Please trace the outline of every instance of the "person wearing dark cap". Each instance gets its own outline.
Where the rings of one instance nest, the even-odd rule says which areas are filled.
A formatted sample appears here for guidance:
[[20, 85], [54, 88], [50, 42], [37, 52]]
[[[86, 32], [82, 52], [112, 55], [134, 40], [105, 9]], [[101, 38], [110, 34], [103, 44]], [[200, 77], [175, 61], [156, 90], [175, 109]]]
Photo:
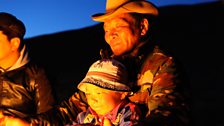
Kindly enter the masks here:
[[74, 126], [78, 124], [89, 124], [103, 126], [135, 126], [133, 125], [140, 126], [142, 116], [139, 108], [133, 103], [128, 100], [128, 96], [132, 94], [131, 88], [129, 87], [128, 74], [126, 69], [124, 65], [118, 61], [113, 59], [101, 59], [93, 63], [89, 69], [85, 77], [78, 85], [78, 89], [85, 93], [87, 100], [89, 106], [87, 110], [82, 112], [78, 114], [77, 119], [70, 125], [65, 126]]
[[133, 83], [132, 87], [135, 91], [133, 96], [129, 97], [130, 100], [138, 104], [141, 106], [141, 110], [145, 116], [145, 125], [152, 126], [185, 126], [190, 125], [190, 116], [189, 95], [186, 93], [190, 92], [188, 85], [185, 84], [186, 81], [182, 77], [183, 73], [182, 68], [180, 68], [176, 58], [163, 49], [153, 41], [150, 32], [159, 14], [158, 8], [151, 2], [144, 0], [107, 0], [106, 5], [106, 12], [92, 15], [92, 20], [103, 23], [103, 27], [105, 32], [105, 42], [109, 45], [110, 49], [102, 49], [100, 53], [102, 58], [113, 58], [118, 60], [125, 64], [128, 69], [130, 78], [129, 78]]
[[[13, 117], [22, 119], [22, 120], [30, 116], [38, 114], [45, 112], [50, 109], [54, 106], [55, 102], [50, 82], [48, 79], [44, 69], [36, 64], [29, 58], [28, 51], [26, 45], [23, 40], [26, 30], [24, 23], [13, 15], [9, 13], [4, 12], [0, 12], [0, 125], [3, 126], [8, 125], [6, 126], [11, 126], [15, 125], [19, 126], [18, 120], [16, 121], [9, 120]], [[24, 126], [26, 124], [20, 124]]]

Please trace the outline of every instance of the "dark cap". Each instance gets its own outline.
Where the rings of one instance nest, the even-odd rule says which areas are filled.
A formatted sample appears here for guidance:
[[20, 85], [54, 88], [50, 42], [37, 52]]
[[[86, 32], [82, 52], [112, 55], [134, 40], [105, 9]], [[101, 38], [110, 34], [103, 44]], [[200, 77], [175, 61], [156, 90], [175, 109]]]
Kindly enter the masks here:
[[7, 35], [9, 38], [18, 37], [22, 39], [23, 39], [24, 35], [25, 35], [26, 29], [24, 23], [11, 14], [4, 12], [0, 12], [0, 31], [4, 31], [2, 32]]

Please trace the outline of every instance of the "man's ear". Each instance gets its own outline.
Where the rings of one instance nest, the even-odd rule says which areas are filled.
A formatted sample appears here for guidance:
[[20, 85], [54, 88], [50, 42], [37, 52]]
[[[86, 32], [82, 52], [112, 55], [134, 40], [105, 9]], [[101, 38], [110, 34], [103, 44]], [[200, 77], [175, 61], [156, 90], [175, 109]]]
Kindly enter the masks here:
[[149, 28], [149, 23], [147, 19], [145, 17], [141, 22], [141, 34], [142, 36], [146, 35], [147, 32]]
[[17, 37], [16, 37], [14, 38], [13, 38], [10, 40], [12, 48], [11, 47], [12, 51], [17, 51], [20, 45], [21, 40]]

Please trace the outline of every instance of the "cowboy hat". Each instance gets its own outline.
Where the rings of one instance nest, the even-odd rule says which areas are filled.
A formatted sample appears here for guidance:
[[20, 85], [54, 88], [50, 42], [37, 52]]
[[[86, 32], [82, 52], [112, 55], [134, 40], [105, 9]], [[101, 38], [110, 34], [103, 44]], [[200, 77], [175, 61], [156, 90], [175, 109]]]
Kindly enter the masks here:
[[101, 22], [104, 22], [104, 20], [115, 15], [123, 13], [135, 13], [148, 14], [156, 16], [158, 15], [158, 10], [156, 6], [150, 2], [145, 0], [107, 0], [106, 7], [106, 12], [104, 13], [94, 14], [92, 17], [93, 20]]

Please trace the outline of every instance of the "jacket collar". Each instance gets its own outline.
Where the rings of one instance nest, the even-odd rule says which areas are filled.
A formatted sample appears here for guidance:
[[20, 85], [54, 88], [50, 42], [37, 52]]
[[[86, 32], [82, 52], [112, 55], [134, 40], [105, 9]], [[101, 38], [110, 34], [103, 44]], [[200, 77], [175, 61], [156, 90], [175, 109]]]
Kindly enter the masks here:
[[5, 71], [10, 71], [23, 66], [29, 62], [28, 52], [26, 47], [25, 44], [23, 48], [20, 52], [20, 57], [18, 59], [15, 64]]

